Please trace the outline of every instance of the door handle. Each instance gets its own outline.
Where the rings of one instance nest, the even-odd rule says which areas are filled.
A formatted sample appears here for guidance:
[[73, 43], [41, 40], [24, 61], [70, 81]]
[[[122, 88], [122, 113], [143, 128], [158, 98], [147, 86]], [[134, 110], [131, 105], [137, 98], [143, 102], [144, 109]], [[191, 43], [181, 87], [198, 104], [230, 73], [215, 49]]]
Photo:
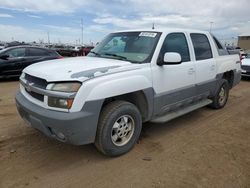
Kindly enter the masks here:
[[194, 68], [190, 68], [188, 71], [188, 74], [192, 75], [195, 71]]

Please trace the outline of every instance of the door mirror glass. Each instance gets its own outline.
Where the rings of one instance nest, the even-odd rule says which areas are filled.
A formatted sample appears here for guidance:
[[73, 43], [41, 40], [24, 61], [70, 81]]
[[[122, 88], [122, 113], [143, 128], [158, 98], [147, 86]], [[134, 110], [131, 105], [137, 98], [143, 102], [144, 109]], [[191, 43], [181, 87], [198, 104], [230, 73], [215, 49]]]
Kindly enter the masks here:
[[168, 52], [164, 54], [164, 64], [180, 64], [182, 61], [181, 55], [179, 53], [173, 52]]

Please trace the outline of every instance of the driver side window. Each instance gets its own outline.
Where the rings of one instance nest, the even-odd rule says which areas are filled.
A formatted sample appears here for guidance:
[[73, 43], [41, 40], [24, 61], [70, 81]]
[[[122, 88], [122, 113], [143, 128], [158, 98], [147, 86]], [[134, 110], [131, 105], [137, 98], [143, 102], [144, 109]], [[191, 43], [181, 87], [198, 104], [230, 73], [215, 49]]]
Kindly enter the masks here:
[[8, 55], [10, 59], [11, 58], [24, 57], [25, 55], [25, 48], [14, 48], [16, 49], [12, 49], [4, 53], [6, 54], [3, 55]]
[[166, 52], [175, 52], [180, 54], [182, 59], [182, 62], [186, 62], [190, 61], [190, 57], [189, 50], [186, 38], [184, 34], [185, 33], [170, 33], [172, 34], [168, 34], [167, 37], [166, 37], [161, 50], [160, 53], [159, 60], [163, 60], [163, 57]]

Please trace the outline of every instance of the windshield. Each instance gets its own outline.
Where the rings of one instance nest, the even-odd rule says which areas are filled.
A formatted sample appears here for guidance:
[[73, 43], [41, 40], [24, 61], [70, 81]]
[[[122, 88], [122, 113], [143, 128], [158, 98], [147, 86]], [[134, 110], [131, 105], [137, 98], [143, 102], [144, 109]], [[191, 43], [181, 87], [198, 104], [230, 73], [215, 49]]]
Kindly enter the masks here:
[[157, 32], [123, 32], [121, 33], [114, 33], [110, 34], [95, 48], [87, 55], [90, 56], [95, 57], [110, 58], [119, 59], [129, 61], [133, 63], [141, 63], [150, 62], [155, 48], [158, 41], [161, 33]]

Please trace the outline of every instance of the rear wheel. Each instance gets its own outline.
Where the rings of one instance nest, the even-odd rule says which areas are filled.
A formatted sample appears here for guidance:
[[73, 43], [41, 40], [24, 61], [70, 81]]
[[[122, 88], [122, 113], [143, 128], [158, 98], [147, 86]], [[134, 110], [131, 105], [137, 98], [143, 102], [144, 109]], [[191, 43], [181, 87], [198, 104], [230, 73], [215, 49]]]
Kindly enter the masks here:
[[132, 149], [138, 139], [139, 138], [142, 126], [141, 117], [140, 113], [138, 109], [134, 104], [124, 101], [114, 101], [104, 107], [101, 113], [100, 118], [98, 124], [97, 134], [96, 136], [95, 145], [99, 151], [106, 155], [111, 156], [118, 156], [128, 152], [128, 151]]
[[227, 80], [223, 79], [221, 80], [223, 81], [221, 81], [219, 89], [217, 90], [216, 95], [212, 98], [213, 102], [213, 103], [209, 105], [211, 107], [215, 109], [219, 109], [224, 107], [226, 105], [229, 95], [229, 84]]

